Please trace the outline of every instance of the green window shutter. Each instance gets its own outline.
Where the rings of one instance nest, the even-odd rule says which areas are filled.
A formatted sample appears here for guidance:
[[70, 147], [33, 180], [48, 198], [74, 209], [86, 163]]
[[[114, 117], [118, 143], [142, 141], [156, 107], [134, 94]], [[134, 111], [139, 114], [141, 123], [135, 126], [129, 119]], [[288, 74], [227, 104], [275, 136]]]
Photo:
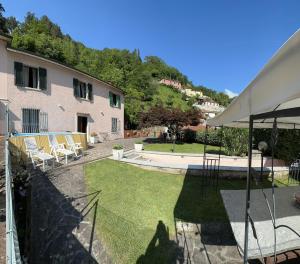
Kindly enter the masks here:
[[88, 98], [91, 102], [93, 99], [93, 88], [92, 84], [88, 83]]
[[109, 92], [109, 96], [110, 106], [113, 107], [113, 93], [111, 92]]
[[23, 71], [23, 64], [19, 62], [14, 62], [15, 78], [15, 85], [18, 86], [24, 86]]
[[73, 78], [73, 88], [74, 96], [77, 97], [79, 96], [78, 89], [79, 91], [79, 83], [78, 79]]
[[86, 83], [82, 83], [82, 93], [81, 97], [85, 99], [87, 98], [87, 92]]
[[117, 104], [118, 108], [121, 108], [121, 104], [120, 95], [117, 95]]
[[43, 68], [39, 68], [39, 88], [42, 90], [46, 90], [47, 88], [47, 70]]

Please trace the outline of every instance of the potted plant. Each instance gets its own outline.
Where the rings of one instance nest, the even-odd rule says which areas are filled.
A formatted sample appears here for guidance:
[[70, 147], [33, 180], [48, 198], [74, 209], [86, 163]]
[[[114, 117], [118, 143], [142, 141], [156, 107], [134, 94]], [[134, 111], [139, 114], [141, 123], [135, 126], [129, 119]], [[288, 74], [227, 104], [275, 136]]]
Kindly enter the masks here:
[[113, 146], [112, 150], [113, 158], [117, 160], [119, 160], [123, 158], [123, 156], [124, 150], [123, 145], [117, 144]]
[[134, 145], [135, 151], [142, 151], [143, 147], [143, 142], [141, 141], [136, 141]]
[[92, 132], [90, 136], [90, 142], [93, 144], [98, 143], [98, 136], [96, 132]]

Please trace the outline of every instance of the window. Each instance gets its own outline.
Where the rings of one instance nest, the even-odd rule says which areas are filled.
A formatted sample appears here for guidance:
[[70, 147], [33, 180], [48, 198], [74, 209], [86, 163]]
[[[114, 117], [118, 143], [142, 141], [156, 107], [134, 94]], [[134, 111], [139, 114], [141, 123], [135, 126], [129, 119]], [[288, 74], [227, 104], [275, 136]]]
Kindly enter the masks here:
[[48, 114], [44, 112], [41, 112], [40, 109], [27, 108], [23, 108], [22, 111], [22, 132], [25, 133], [32, 133], [47, 132], [48, 130]]
[[48, 132], [48, 114], [45, 112], [40, 112], [39, 119], [39, 128], [40, 132]]
[[87, 84], [74, 78], [73, 81], [74, 96], [78, 98], [86, 99], [92, 101], [93, 99], [93, 89], [92, 84], [89, 83]]
[[25, 87], [36, 88], [38, 87], [38, 69], [33, 67], [23, 65], [23, 75], [24, 85]]
[[121, 106], [120, 95], [115, 94], [111, 92], [109, 92], [110, 106], [112, 107], [121, 108]]
[[29, 66], [19, 62], [15, 62], [14, 64], [15, 72], [15, 85], [22, 87], [26, 87], [35, 89], [46, 90], [47, 88], [47, 70], [43, 68], [38, 68]]
[[39, 118], [40, 110], [38, 109], [33, 109], [29, 108], [27, 109], [22, 109], [22, 132], [25, 133], [39, 133]]
[[112, 127], [111, 132], [114, 133], [119, 132], [120, 130], [120, 120], [117, 118], [112, 118]]

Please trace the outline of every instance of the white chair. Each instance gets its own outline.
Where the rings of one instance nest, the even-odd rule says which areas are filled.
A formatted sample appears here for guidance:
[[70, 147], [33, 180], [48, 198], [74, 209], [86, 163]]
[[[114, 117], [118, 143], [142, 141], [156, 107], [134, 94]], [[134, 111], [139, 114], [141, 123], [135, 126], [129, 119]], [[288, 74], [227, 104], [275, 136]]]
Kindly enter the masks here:
[[65, 148], [64, 144], [59, 144], [57, 140], [55, 135], [48, 135], [49, 146], [50, 146], [51, 151], [50, 153], [54, 155], [56, 159], [57, 162], [59, 162], [59, 156], [60, 154], [64, 156], [65, 158], [65, 164], [68, 164], [68, 156], [72, 155], [76, 155], [75, 154], [74, 152], [70, 150]]
[[83, 154], [83, 146], [82, 148], [81, 143], [75, 143], [72, 135], [69, 134], [65, 135], [66, 143], [67, 141], [67, 146], [70, 150], [74, 152], [76, 157], [78, 157], [79, 152], [81, 152], [81, 154], [80, 156], [84, 155]]
[[[39, 149], [36, 141], [34, 137], [25, 137], [24, 140], [26, 150], [27, 154], [31, 160], [34, 169], [36, 169], [36, 166], [42, 166], [43, 171], [45, 171], [45, 163], [46, 163], [51, 160], [52, 162], [52, 169], [54, 166], [54, 156], [44, 152], [43, 150]], [[37, 160], [41, 160], [41, 164], [39, 164], [38, 165]]]

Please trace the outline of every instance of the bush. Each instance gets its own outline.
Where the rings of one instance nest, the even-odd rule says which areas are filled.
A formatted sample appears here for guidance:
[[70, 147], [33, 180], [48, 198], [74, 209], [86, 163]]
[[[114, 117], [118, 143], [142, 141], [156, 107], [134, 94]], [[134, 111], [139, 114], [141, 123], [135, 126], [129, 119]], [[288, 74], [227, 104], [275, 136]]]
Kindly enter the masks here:
[[[276, 145], [274, 149], [274, 157], [289, 162], [291, 162], [299, 157], [300, 149], [300, 141], [298, 140], [300, 137], [300, 130], [294, 130], [278, 129], [278, 140]], [[271, 137], [272, 129], [254, 129], [254, 147], [257, 148], [258, 143], [261, 141], [266, 141], [268, 144], [268, 149], [265, 155], [271, 156]]]
[[225, 152], [227, 155], [246, 156], [248, 151], [248, 129], [230, 128], [223, 128], [222, 143], [224, 147]]
[[196, 132], [190, 129], [186, 129], [182, 132], [184, 132], [184, 141], [188, 143], [192, 143], [196, 141]]
[[113, 149], [116, 150], [122, 150], [124, 148], [123, 145], [119, 144], [117, 144], [113, 146]]
[[220, 135], [221, 130], [219, 129], [215, 130], [208, 130], [206, 141], [205, 142], [206, 132], [204, 131], [198, 131], [196, 134], [196, 142], [204, 144], [207, 143], [208, 145], [219, 146], [220, 146], [221, 134]]

